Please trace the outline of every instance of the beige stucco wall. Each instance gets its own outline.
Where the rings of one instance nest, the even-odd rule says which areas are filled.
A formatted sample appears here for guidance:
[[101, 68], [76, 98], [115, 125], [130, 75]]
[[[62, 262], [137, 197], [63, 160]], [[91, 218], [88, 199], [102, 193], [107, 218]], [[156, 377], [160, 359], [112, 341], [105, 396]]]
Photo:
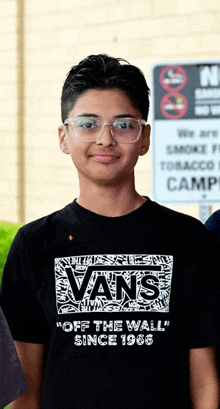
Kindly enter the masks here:
[[[25, 155], [24, 170], [25, 192], [25, 223], [60, 208], [78, 196], [77, 175], [69, 157], [59, 151], [57, 129], [60, 123], [60, 95], [63, 82], [71, 66], [90, 54], [103, 52], [118, 57], [122, 57], [141, 68], [149, 81], [149, 71], [151, 64], [162, 61], [219, 60], [220, 50], [220, 0], [84, 0], [80, 2], [73, 0], [24, 0], [24, 33], [25, 124], [24, 143]], [[19, 0], [1, 0], [0, 25], [1, 38], [0, 61], [0, 156], [0, 220], [18, 221], [18, 209], [19, 201], [17, 185], [17, 127], [16, 115], [17, 109], [16, 86], [16, 8]], [[150, 154], [141, 158], [137, 166], [136, 177], [137, 187], [140, 193], [150, 195]], [[198, 217], [198, 206], [180, 206], [174, 208]]]
[[0, 219], [5, 220], [17, 221], [17, 192], [16, 183], [17, 177], [16, 154], [16, 66], [16, 35], [15, 31], [16, 21], [16, 13], [15, 0], [9, 1], [2, 1], [0, 7], [0, 35], [1, 39], [0, 54]]

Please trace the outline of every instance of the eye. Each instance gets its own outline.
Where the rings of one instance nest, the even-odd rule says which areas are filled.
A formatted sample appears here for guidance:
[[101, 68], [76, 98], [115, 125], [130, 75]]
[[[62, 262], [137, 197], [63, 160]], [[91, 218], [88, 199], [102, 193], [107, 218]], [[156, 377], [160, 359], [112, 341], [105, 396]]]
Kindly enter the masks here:
[[99, 127], [99, 123], [98, 121], [94, 119], [84, 118], [79, 118], [79, 120], [77, 120], [77, 127], [83, 130], [93, 130]]
[[134, 124], [132, 120], [127, 120], [128, 119], [124, 120], [120, 120], [114, 121], [113, 125], [114, 127], [115, 128], [119, 130], [129, 130], [134, 128]]

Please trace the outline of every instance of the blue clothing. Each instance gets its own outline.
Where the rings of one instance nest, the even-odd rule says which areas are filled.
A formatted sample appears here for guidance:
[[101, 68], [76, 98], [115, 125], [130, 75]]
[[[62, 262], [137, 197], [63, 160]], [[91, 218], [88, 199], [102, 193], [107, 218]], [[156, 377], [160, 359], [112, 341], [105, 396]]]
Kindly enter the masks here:
[[216, 235], [220, 244], [220, 210], [218, 210], [212, 214], [208, 219], [205, 224], [206, 227]]

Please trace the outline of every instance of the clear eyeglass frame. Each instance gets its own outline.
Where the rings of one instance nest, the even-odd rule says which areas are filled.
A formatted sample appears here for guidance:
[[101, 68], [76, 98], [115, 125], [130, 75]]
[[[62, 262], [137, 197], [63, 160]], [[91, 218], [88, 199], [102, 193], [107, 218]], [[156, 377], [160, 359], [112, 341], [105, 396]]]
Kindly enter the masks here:
[[[84, 116], [86, 117], [67, 118], [64, 123], [66, 126], [70, 124], [72, 125], [72, 129], [75, 137], [83, 142], [96, 142], [102, 134], [104, 130], [104, 126], [109, 125], [111, 134], [114, 140], [120, 143], [130, 144], [133, 143], [137, 142], [141, 135], [141, 133], [143, 129], [143, 127], [147, 125], [147, 121], [143, 119], [141, 119], [130, 117], [126, 117], [115, 119], [110, 122], [102, 122], [96, 118], [88, 117]], [[133, 139], [132, 141], [121, 140], [121, 138], [114, 134], [114, 131], [113, 124], [118, 121], [125, 121], [127, 120], [131, 120], [137, 122], [139, 125], [139, 131], [137, 136], [134, 141]], [[79, 119], [87, 119], [91, 121], [91, 119], [96, 121], [97, 125], [101, 126], [100, 130], [97, 134], [95, 138], [91, 138], [91, 137], [86, 140], [78, 135], [77, 136], [76, 130], [74, 126], [78, 121], [79, 123]]]

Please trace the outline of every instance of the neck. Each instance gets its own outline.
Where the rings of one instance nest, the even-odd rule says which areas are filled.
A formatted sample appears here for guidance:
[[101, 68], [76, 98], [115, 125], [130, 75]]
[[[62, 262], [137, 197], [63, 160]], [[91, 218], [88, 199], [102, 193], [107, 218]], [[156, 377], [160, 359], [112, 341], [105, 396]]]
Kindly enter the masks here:
[[124, 184], [121, 186], [99, 186], [92, 184], [84, 189], [81, 185], [80, 194], [77, 200], [78, 204], [87, 209], [93, 212], [104, 216], [113, 217], [117, 217], [125, 215], [135, 210], [143, 204], [146, 200], [144, 197], [138, 194], [133, 186], [127, 186]]

